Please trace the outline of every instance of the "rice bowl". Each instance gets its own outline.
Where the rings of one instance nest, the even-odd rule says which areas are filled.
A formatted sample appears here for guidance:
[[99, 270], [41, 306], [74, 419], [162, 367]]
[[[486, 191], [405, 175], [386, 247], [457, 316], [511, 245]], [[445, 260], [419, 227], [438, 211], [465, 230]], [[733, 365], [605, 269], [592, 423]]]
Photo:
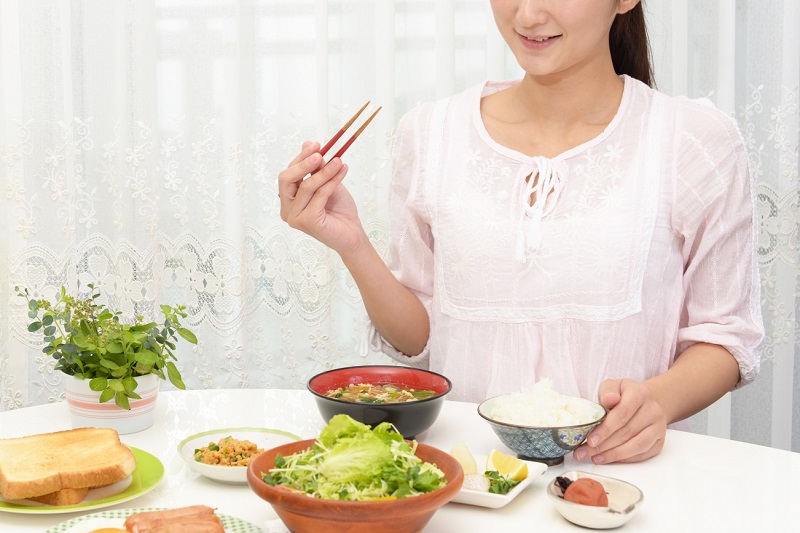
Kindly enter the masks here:
[[551, 466], [562, 463], [565, 455], [582, 444], [588, 435], [606, 416], [607, 410], [599, 404], [583, 398], [563, 395], [553, 391], [551, 383], [543, 380], [531, 389], [490, 398], [479, 405], [478, 414], [488, 422], [495, 433], [506, 446], [515, 452], [519, 458], [541, 462]]

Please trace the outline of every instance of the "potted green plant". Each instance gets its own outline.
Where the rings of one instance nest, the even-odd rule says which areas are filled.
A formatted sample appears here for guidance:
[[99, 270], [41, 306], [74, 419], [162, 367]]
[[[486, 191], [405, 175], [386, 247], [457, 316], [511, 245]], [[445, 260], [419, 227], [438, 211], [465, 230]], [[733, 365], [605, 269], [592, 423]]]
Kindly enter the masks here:
[[57, 360], [55, 369], [75, 379], [88, 382], [88, 388], [99, 394], [99, 404], [109, 402], [112, 398], [119, 409], [131, 411], [131, 400], [143, 400], [137, 390], [141, 381], [149, 377], [154, 378], [157, 392], [158, 380], [168, 380], [177, 388], [185, 389], [181, 374], [174, 362], [176, 358], [174, 351], [179, 337], [193, 344], [198, 343], [195, 334], [181, 325], [181, 319], [186, 317], [185, 306], [160, 305], [164, 318], [162, 322], [145, 322], [141, 315], [128, 322], [122, 321], [121, 314], [98, 302], [100, 295], [90, 283], [91, 296], [83, 299], [68, 294], [62, 286], [59, 300], [53, 303], [43, 299], [31, 299], [28, 290], [15, 287], [17, 294], [27, 300], [30, 332], [42, 332], [45, 345], [43, 352]]

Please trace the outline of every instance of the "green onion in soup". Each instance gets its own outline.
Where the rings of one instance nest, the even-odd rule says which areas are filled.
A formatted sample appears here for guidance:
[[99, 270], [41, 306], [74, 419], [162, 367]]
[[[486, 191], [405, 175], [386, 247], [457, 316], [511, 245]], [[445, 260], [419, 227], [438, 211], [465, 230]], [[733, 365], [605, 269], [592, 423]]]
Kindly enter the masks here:
[[436, 395], [435, 391], [431, 390], [418, 390], [404, 386], [392, 384], [367, 384], [361, 383], [338, 388], [327, 391], [326, 396], [347, 401], [365, 403], [401, 403], [421, 400], [429, 398]]

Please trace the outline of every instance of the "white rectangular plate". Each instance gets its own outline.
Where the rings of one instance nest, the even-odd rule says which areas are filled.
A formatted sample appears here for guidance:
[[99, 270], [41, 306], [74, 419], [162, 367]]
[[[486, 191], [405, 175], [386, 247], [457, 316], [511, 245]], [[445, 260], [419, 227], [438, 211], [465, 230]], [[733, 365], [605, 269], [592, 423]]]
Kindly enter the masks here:
[[[451, 501], [457, 503], [492, 508], [501, 508], [510, 502], [518, 495], [536, 478], [542, 475], [548, 470], [545, 464], [532, 461], [525, 461], [528, 465], [528, 476], [506, 494], [504, 495], [462, 488]], [[480, 471], [482, 466], [486, 464], [487, 456], [480, 456], [474, 455]]]

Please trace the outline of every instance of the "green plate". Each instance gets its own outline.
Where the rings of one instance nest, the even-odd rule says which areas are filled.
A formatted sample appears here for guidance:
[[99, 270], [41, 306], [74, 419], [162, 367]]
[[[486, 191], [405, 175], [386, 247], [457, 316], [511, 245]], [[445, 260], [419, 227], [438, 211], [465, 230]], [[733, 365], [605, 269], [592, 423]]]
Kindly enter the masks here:
[[87, 497], [88, 501], [73, 505], [61, 506], [51, 506], [33, 502], [26, 504], [27, 500], [8, 501], [0, 499], [0, 511], [5, 512], [40, 514], [56, 514], [90, 510], [106, 507], [131, 500], [144, 494], [156, 487], [163, 478], [165, 473], [164, 466], [157, 457], [137, 448], [130, 447], [136, 460], [136, 468], [130, 477], [130, 484], [122, 490], [114, 493], [114, 485], [97, 489], [91, 489]]
[[[130, 515], [137, 512], [158, 511], [167, 509], [160, 507], [151, 507], [147, 508], [121, 509], [100, 512], [82, 516], [66, 521], [46, 531], [46, 533], [74, 533], [103, 528], [123, 528], [124, 520]], [[220, 513], [215, 513], [221, 520], [226, 533], [262, 533], [263, 531], [260, 527], [239, 518]]]

